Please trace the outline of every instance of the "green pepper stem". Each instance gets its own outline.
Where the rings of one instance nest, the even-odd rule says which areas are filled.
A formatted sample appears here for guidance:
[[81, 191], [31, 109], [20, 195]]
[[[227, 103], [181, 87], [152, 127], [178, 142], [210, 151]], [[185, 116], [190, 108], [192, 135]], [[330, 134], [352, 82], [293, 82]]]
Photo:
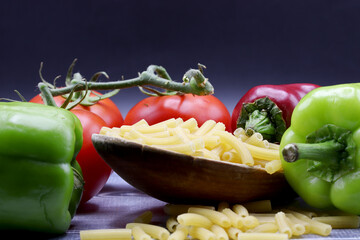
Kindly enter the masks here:
[[296, 161], [300, 159], [304, 159], [322, 162], [335, 162], [339, 160], [339, 154], [345, 147], [341, 144], [337, 142], [333, 141], [326, 141], [328, 142], [312, 143], [298, 143], [294, 144], [294, 143], [286, 145], [283, 149], [282, 153], [284, 160], [291, 163]]

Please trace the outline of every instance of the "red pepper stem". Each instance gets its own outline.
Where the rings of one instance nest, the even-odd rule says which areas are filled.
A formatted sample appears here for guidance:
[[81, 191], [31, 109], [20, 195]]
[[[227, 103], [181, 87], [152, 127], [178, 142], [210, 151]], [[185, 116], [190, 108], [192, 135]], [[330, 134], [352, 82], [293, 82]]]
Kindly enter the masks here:
[[291, 163], [296, 161], [300, 159], [313, 160], [311, 161], [325, 162], [330, 163], [339, 161], [340, 157], [339, 154], [343, 151], [345, 147], [341, 144], [332, 140], [333, 141], [329, 141], [317, 143], [294, 143], [286, 145], [283, 149], [282, 153], [284, 160]]
[[283, 134], [286, 129], [286, 125], [282, 115], [282, 111], [272, 100], [267, 97], [264, 97], [248, 103], [243, 104], [242, 108], [241, 113], [237, 121], [237, 127], [244, 128], [248, 135], [254, 132], [258, 132], [262, 134], [263, 138], [271, 142], [280, 142], [281, 138]]
[[276, 127], [274, 123], [273, 123], [268, 115], [269, 115], [266, 111], [262, 111], [256, 110], [254, 112], [250, 113], [249, 118], [246, 122], [245, 125], [245, 130], [247, 135], [250, 136], [254, 133], [257, 132], [261, 133], [263, 136], [266, 135], [275, 135], [276, 131]]

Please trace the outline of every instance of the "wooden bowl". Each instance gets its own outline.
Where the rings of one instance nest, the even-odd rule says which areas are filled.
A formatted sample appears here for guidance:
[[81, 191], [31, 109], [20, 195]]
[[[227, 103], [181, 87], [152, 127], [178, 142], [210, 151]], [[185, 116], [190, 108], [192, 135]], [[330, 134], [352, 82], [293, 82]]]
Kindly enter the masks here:
[[292, 192], [284, 177], [283, 173], [277, 172], [271, 175], [264, 170], [244, 165], [192, 156], [161, 149], [145, 145], [119, 138], [96, 134], [92, 136], [93, 144], [98, 152], [105, 161], [117, 174], [132, 186], [157, 199], [170, 203], [208, 203], [225, 201], [231, 203], [239, 203], [257, 200], [281, 198], [289, 196]]

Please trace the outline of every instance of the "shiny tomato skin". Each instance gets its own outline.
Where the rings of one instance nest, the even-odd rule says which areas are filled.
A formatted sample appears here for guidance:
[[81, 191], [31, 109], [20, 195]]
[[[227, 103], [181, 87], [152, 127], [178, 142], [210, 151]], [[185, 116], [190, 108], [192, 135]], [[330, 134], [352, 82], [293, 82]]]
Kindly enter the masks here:
[[149, 97], [142, 100], [130, 109], [124, 120], [124, 125], [131, 125], [143, 119], [145, 119], [150, 125], [172, 118], [181, 118], [185, 121], [191, 118], [195, 118], [200, 126], [207, 120], [211, 119], [217, 122], [221, 122], [225, 124], [227, 130], [230, 129], [231, 120], [229, 111], [223, 103], [219, 99], [212, 95], [200, 96], [189, 94], [182, 95], [165, 96], [153, 97]]
[[111, 99], [107, 98], [106, 98], [93, 105], [89, 106], [80, 106], [84, 109], [94, 113], [101, 117], [106, 123], [108, 127], [112, 128], [113, 127], [119, 127], [123, 124], [124, 120], [122, 115], [120, 111], [116, 105]]
[[79, 153], [76, 158], [82, 170], [83, 174], [84, 182], [85, 182], [83, 195], [80, 203], [84, 203], [91, 199], [93, 196], [97, 195], [106, 183], [112, 171], [112, 170], [100, 156], [93, 145], [91, 138], [94, 133], [99, 133], [101, 128], [106, 125], [104, 120], [94, 113], [84, 110], [78, 109], [71, 110], [79, 119], [83, 127], [83, 145]]
[[[82, 109], [87, 110], [96, 114], [102, 118], [108, 124], [106, 125], [112, 128], [113, 127], [120, 127], [123, 123], [124, 120], [122, 115], [120, 111], [116, 105], [111, 99], [107, 98], [106, 98], [93, 105], [89, 106], [84, 106], [80, 104], [76, 105], [74, 109]], [[65, 98], [61, 96], [55, 96], [54, 98], [55, 102], [59, 107], [65, 102]], [[30, 102], [41, 103], [43, 104], [43, 101], [40, 95], [36, 96], [30, 100]], [[90, 96], [95, 96], [95, 94], [91, 93]], [[100, 93], [96, 92], [96, 93], [101, 95]]]

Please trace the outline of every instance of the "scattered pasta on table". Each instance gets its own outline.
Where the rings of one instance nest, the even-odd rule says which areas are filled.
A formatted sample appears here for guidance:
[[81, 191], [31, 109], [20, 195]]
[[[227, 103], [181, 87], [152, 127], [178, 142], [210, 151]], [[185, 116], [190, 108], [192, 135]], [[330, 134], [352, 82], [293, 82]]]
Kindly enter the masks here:
[[[241, 204], [230, 204], [223, 201], [216, 206], [165, 204], [164, 211], [167, 217], [166, 223], [162, 226], [150, 224], [148, 216], [152, 216], [147, 212], [136, 218], [137, 222], [127, 223], [124, 229], [110, 229], [88, 230], [80, 231], [80, 236], [81, 240], [97, 239], [144, 240], [150, 240], [154, 239], [163, 240], [187, 240], [191, 239], [206, 240], [255, 240], [259, 239], [264, 240], [282, 240], [301, 237], [307, 234], [314, 234], [326, 237], [330, 236], [332, 229], [341, 228], [359, 228], [360, 222], [360, 216], [338, 213], [332, 216], [331, 213], [305, 211], [300, 209], [288, 208], [272, 209], [270, 199]], [[147, 222], [139, 222], [139, 218]]]

